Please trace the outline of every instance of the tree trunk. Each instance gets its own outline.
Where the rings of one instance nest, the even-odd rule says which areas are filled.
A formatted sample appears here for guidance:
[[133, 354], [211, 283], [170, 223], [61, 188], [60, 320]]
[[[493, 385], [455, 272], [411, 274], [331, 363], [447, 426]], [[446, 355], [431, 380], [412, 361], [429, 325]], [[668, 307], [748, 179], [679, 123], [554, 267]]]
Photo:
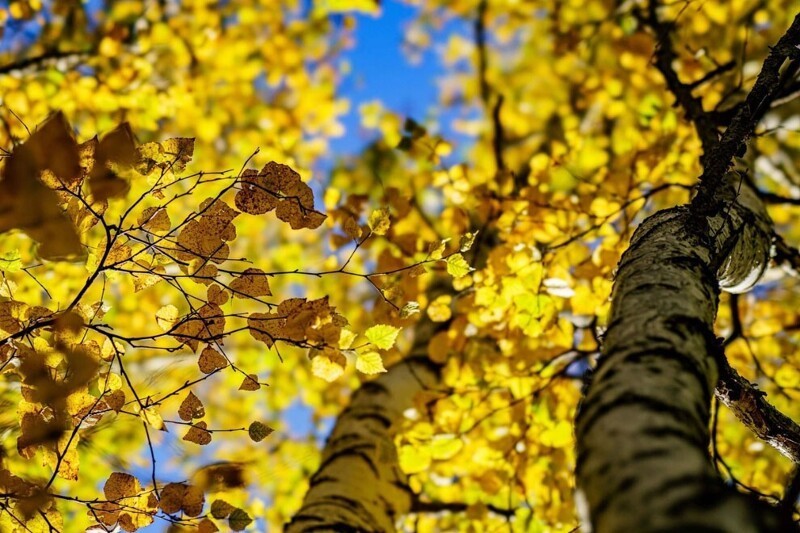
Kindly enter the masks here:
[[664, 531], [791, 531], [793, 527], [773, 510], [726, 487], [718, 477], [708, 457], [710, 404], [718, 378], [717, 356], [723, 352], [712, 331], [718, 304], [719, 286], [739, 293], [753, 285], [768, 262], [771, 223], [758, 197], [737, 173], [729, 173], [714, 195], [715, 203], [723, 207], [709, 214], [708, 206], [693, 204], [661, 211], [647, 219], [636, 231], [619, 267], [613, 294], [610, 324], [604, 340], [602, 357], [577, 419], [577, 479], [584, 524], [599, 532]]
[[322, 463], [310, 480], [310, 486], [301, 508], [286, 527], [287, 533], [322, 531], [337, 531], [382, 532], [395, 530], [396, 519], [410, 511], [412, 500], [405, 475], [400, 469], [393, 437], [402, 421], [404, 411], [412, 407], [415, 396], [422, 391], [435, 389], [439, 382], [439, 369], [426, 356], [428, 342], [438, 326], [424, 319], [417, 327], [414, 345], [408, 358], [394, 365], [379, 378], [365, 383], [355, 392], [349, 405], [339, 416], [323, 452]]

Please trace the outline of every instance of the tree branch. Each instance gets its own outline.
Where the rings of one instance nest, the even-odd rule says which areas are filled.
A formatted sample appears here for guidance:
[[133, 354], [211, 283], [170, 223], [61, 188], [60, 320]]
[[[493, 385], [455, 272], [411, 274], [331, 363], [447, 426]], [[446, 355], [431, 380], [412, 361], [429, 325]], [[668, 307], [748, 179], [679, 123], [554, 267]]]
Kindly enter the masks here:
[[33, 66], [37, 66], [43, 63], [60, 59], [86, 57], [94, 53], [93, 49], [82, 51], [75, 50], [73, 51], [64, 51], [50, 50], [39, 55], [20, 59], [16, 61], [0, 66], [0, 75], [7, 74], [11, 72], [24, 69]]
[[694, 124], [702, 144], [704, 154], [701, 159], [708, 156], [719, 141], [719, 131], [712, 115], [703, 110], [702, 99], [692, 94], [693, 89], [732, 67], [726, 64], [710, 72], [697, 81], [690, 84], [682, 82], [673, 66], [673, 62], [678, 58], [672, 43], [672, 33], [675, 27], [674, 23], [660, 20], [657, 12], [659, 5], [658, 0], [651, 0], [646, 15], [638, 10], [634, 12], [640, 22], [654, 32], [657, 42], [655, 50], [655, 65], [664, 78], [670, 91], [676, 97], [676, 104], [684, 110], [688, 119]]
[[800, 464], [800, 426], [768, 402], [766, 398], [766, 394], [740, 375], [736, 370], [731, 367], [723, 353], [717, 360], [719, 371], [719, 380], [715, 392], [716, 397], [733, 412], [736, 417], [758, 437], [772, 446], [796, 464]]
[[698, 192], [699, 202], [695, 202], [692, 206], [705, 207], [707, 213], [715, 211], [721, 203], [713, 198], [735, 155], [742, 154], [759, 121], [771, 106], [773, 101], [778, 95], [782, 86], [780, 69], [787, 59], [795, 61], [800, 43], [800, 14], [798, 14], [788, 29], [771, 50], [764, 62], [753, 87], [731, 121], [719, 142], [713, 148], [704, 161], [704, 171], [699, 180], [705, 185]]

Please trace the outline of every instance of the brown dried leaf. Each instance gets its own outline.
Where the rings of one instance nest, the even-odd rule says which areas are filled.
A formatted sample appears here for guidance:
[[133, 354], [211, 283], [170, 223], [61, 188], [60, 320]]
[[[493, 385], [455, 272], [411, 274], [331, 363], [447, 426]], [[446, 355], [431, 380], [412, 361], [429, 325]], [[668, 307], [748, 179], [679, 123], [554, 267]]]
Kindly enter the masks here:
[[285, 318], [278, 314], [272, 313], [251, 313], [247, 321], [250, 334], [257, 340], [264, 342], [270, 348], [274, 343], [275, 339], [280, 337], [281, 328], [285, 325]]
[[199, 487], [190, 485], [187, 488], [183, 496], [182, 509], [185, 514], [190, 517], [194, 517], [199, 516], [202, 512], [205, 500], [203, 492]]
[[115, 412], [119, 412], [123, 407], [126, 400], [124, 391], [120, 390], [116, 390], [105, 394], [103, 398], [106, 403], [110, 409], [114, 410]]
[[234, 239], [236, 235], [235, 228], [231, 222], [240, 213], [229, 207], [224, 201], [208, 198], [200, 204], [200, 216], [188, 221], [181, 230], [177, 238], [178, 249], [175, 253], [179, 260], [188, 261], [199, 259], [203, 262], [212, 261], [219, 264], [225, 261], [229, 254], [229, 248], [226, 242]]
[[219, 531], [218, 527], [208, 518], [205, 518], [198, 523], [197, 528], [198, 533], [215, 533]]
[[274, 208], [277, 204], [277, 199], [275, 194], [267, 188], [266, 176], [252, 169], [248, 169], [243, 174], [240, 180], [241, 188], [237, 193], [234, 200], [237, 208], [243, 212], [254, 215], [258, 215], [266, 213]]
[[86, 254], [74, 225], [64, 212], [58, 194], [44, 185], [39, 177], [45, 169], [53, 173], [51, 179], [57, 187], [66, 187], [80, 180], [80, 161], [77, 144], [63, 113], [57, 112], [41, 124], [26, 142], [16, 148], [6, 160], [0, 179], [0, 234], [17, 228], [39, 243], [36, 254], [46, 260], [82, 259]]
[[178, 413], [180, 418], [185, 421], [191, 421], [197, 418], [202, 418], [205, 414], [204, 406], [199, 398], [190, 390], [186, 397], [181, 404]]
[[160, 494], [159, 506], [165, 513], [172, 514], [176, 513], [180, 511], [187, 487], [185, 484], [179, 483], [169, 483], [161, 489]]
[[198, 360], [198, 365], [201, 371], [205, 374], [209, 374], [219, 369], [225, 368], [228, 364], [227, 361], [223, 355], [217, 351], [207, 346], [202, 352]]
[[218, 339], [224, 334], [225, 320], [224, 314], [220, 307], [215, 304], [209, 303], [198, 309], [197, 314], [184, 319], [184, 321], [174, 329], [173, 336], [180, 341], [187, 344], [195, 351], [200, 341], [208, 341]]
[[137, 159], [136, 145], [133, 133], [126, 121], [104, 136], [97, 145], [95, 151], [95, 161], [90, 174], [88, 182], [92, 196], [96, 199], [101, 200], [124, 195], [129, 189], [129, 183], [118, 176], [111, 167], [119, 167], [123, 168], [130, 167]]
[[313, 193], [309, 187], [301, 181], [300, 175], [288, 166], [274, 162], [268, 162], [257, 175], [252, 171], [245, 174], [241, 180], [242, 186], [235, 199], [236, 206], [243, 211], [252, 214], [262, 214], [276, 208], [276, 214], [279, 219], [289, 223], [293, 229], [307, 228], [313, 229], [319, 226], [327, 217], [314, 209]]
[[218, 284], [213, 284], [208, 287], [207, 294], [207, 299], [208, 303], [212, 303], [216, 304], [220, 306], [225, 304], [229, 300], [229, 295], [227, 291], [223, 290]]
[[207, 429], [207, 424], [201, 421], [193, 425], [192, 426], [183, 438], [183, 440], [195, 443], [201, 445], [206, 445], [210, 443], [212, 439], [212, 435]]
[[104, 484], [104, 494], [106, 499], [110, 501], [115, 501], [123, 498], [137, 496], [141, 491], [141, 487], [138, 480], [133, 476], [127, 473], [113, 472]]
[[260, 385], [256, 374], [248, 374], [243, 380], [238, 390], [250, 391], [254, 391], [260, 389]]
[[261, 270], [256, 268], [248, 268], [237, 278], [232, 281], [229, 287], [233, 291], [234, 297], [243, 298], [265, 296], [271, 296], [272, 294], [270, 290], [266, 274]]

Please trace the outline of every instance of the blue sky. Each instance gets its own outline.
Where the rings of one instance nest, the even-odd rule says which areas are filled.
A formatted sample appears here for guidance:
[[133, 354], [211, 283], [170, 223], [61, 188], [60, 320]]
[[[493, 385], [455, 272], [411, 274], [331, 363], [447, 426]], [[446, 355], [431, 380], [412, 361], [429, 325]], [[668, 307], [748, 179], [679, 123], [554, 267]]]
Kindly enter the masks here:
[[427, 50], [420, 62], [412, 65], [404, 55], [401, 48], [407, 23], [415, 18], [416, 8], [394, 1], [385, 3], [380, 17], [361, 15], [357, 17], [356, 46], [344, 54], [345, 58], [351, 65], [352, 71], [341, 88], [342, 94], [351, 100], [351, 108], [344, 121], [347, 133], [333, 142], [334, 153], [347, 154], [357, 153], [370, 138], [360, 131], [358, 109], [361, 104], [374, 100], [380, 100], [386, 108], [419, 121], [425, 117], [427, 111], [437, 100], [436, 78], [441, 72], [434, 53]]

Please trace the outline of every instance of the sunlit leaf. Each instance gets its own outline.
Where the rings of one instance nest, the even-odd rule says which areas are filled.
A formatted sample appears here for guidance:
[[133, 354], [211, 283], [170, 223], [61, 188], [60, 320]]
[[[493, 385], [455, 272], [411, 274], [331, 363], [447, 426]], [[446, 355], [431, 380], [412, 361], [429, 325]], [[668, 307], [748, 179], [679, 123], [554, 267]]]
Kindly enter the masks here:
[[365, 336], [372, 344], [381, 349], [389, 349], [394, 345], [401, 328], [383, 324], [379, 324], [371, 327], [365, 332]]
[[377, 352], [371, 351], [364, 353], [358, 353], [356, 360], [356, 370], [365, 374], [373, 374], [386, 372], [381, 355]]

